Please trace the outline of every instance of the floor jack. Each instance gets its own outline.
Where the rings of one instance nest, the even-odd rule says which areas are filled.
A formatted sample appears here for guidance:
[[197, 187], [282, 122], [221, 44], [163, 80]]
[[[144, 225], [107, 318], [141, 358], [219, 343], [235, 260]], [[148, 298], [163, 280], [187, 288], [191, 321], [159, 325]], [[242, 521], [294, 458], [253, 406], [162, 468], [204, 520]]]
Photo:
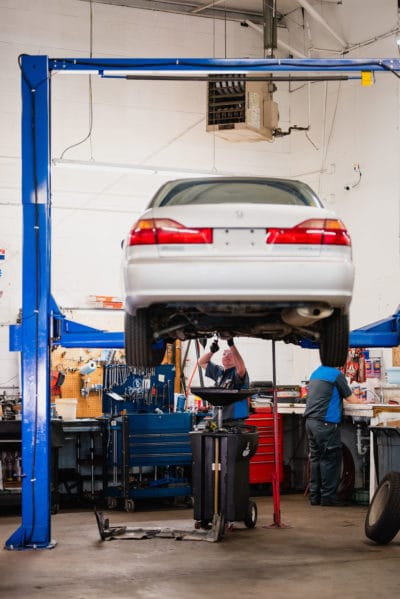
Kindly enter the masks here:
[[109, 519], [104, 517], [102, 512], [94, 511], [101, 540], [163, 538], [173, 538], [177, 540], [202, 540], [210, 542], [220, 542], [230, 521], [243, 521], [248, 528], [252, 528], [256, 525], [257, 515], [257, 505], [249, 499], [249, 461], [257, 449], [258, 435], [253, 427], [238, 427], [224, 428], [222, 420], [222, 410], [224, 406], [249, 396], [255, 391], [249, 390], [236, 391], [212, 388], [192, 388], [193, 393], [215, 406], [217, 414], [217, 423], [213, 430], [195, 431], [190, 432], [193, 458], [193, 490], [195, 529], [187, 530], [157, 527], [110, 526]]

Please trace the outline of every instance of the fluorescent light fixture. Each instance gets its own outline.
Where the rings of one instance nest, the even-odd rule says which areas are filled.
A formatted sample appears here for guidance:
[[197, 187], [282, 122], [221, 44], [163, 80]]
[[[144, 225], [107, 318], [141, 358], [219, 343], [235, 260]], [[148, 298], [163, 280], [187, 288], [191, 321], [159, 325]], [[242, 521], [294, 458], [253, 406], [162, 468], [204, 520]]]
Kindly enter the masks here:
[[60, 159], [52, 159], [52, 166], [58, 168], [67, 168], [81, 170], [98, 170], [111, 172], [124, 172], [133, 174], [152, 175], [170, 175], [170, 174], [186, 176], [209, 176], [232, 175], [232, 172], [217, 171], [214, 169], [189, 169], [165, 166], [151, 165], [145, 166], [120, 163], [98, 162], [93, 160], [87, 161], [82, 160]]
[[59, 69], [55, 68], [52, 69], [52, 73], [59, 75], [61, 74], [64, 75], [99, 75], [99, 70], [97, 69], [93, 69], [81, 71], [67, 70], [64, 68], [60, 67]]

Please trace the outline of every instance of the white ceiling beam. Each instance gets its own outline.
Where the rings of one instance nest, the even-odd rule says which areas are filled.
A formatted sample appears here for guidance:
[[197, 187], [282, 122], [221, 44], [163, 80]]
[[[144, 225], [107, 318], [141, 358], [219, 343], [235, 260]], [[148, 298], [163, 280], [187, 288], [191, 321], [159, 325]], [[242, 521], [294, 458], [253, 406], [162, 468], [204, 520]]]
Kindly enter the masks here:
[[326, 21], [310, 4], [307, 0], [297, 0], [300, 5], [309, 13], [311, 17], [323, 26], [341, 45], [343, 49], [347, 48], [348, 44], [345, 40], [334, 31]]
[[[282, 49], [288, 52], [293, 56], [299, 58], [307, 58], [307, 56], [298, 51], [279, 39], [277, 39], [277, 44], [278, 48]], [[263, 35], [263, 28], [257, 25], [249, 20], [245, 20], [246, 24], [253, 29]]]
[[209, 8], [212, 8], [217, 5], [223, 3], [221, 2], [225, 2], [225, 0], [213, 0], [215, 1], [211, 2], [210, 3], [200, 7], [196, 8], [191, 11], [189, 11], [193, 14], [195, 14], [203, 11]]

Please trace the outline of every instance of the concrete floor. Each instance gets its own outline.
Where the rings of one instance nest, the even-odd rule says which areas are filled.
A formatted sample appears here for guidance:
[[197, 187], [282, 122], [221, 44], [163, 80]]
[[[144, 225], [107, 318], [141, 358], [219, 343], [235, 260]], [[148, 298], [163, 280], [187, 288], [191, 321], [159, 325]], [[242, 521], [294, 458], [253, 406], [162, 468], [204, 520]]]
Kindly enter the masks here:
[[[188, 599], [212, 597], [232, 599], [251, 597], [279, 599], [288, 597], [325, 599], [394, 598], [400, 594], [400, 533], [388, 546], [378, 546], [364, 536], [365, 507], [357, 505], [344, 508], [311, 507], [303, 495], [285, 495], [281, 499], [282, 528], [270, 528], [273, 518], [273, 500], [268, 496], [254, 498], [258, 507], [258, 522], [256, 529], [246, 529], [239, 523], [218, 543], [156, 538], [141, 540], [117, 540], [101, 542], [94, 515], [91, 511], [61, 511], [52, 518], [52, 536], [58, 543], [54, 550], [0, 551], [0, 596], [9, 599], [49, 598], [54, 599], [97, 599], [117, 597], [121, 599]], [[140, 509], [134, 513], [103, 511], [113, 527], [119, 524], [193, 528], [192, 510], [154, 507], [149, 510]], [[1, 516], [0, 521], [0, 539], [1, 545], [20, 524], [20, 516]]]

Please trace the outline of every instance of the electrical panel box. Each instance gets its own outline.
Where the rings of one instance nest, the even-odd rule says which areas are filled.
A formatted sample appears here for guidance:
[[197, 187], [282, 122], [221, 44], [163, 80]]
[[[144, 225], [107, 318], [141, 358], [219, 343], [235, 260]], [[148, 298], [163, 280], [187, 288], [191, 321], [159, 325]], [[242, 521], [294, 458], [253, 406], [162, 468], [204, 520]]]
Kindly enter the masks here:
[[232, 75], [210, 77], [208, 85], [208, 100], [207, 131], [212, 132], [228, 141], [237, 142], [271, 141], [274, 136], [274, 132], [278, 127], [279, 115], [277, 103], [273, 101], [273, 94], [274, 86], [272, 82], [264, 81], [247, 81], [243, 76], [239, 79]]

